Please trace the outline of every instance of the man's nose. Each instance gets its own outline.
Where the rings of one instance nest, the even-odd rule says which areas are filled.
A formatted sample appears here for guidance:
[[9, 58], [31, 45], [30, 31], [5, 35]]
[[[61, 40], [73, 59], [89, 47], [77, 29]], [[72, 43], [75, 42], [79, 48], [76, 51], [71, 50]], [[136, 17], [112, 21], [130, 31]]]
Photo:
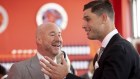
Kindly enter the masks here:
[[58, 35], [54, 38], [57, 40], [61, 41], [62, 39], [62, 37]]
[[82, 28], [85, 29], [87, 25], [87, 23], [85, 22], [83, 22]]
[[85, 24], [81, 26], [83, 27], [81, 28], [86, 29], [87, 25], [86, 26]]

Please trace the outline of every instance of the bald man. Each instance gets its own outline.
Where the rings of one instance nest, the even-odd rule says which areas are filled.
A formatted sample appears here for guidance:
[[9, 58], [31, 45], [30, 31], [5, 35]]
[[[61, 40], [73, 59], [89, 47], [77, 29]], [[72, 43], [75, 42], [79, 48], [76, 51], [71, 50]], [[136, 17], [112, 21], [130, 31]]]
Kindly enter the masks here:
[[27, 60], [16, 63], [12, 66], [8, 74], [8, 78], [6, 79], [50, 79], [49, 76], [45, 75], [41, 70], [40, 62], [39, 61], [40, 59], [44, 59], [44, 56], [47, 56], [56, 62], [56, 56], [61, 52], [62, 42], [61, 31], [57, 25], [53, 23], [45, 23], [47, 24], [43, 24], [38, 27], [36, 33], [36, 40], [37, 50], [37, 54], [33, 57]]

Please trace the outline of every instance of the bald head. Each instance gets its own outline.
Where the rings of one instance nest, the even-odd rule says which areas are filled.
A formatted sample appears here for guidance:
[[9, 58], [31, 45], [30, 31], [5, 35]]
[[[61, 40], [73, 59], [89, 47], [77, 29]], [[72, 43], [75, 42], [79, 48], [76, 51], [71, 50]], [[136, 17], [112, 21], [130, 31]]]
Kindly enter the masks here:
[[55, 23], [47, 22], [49, 23], [45, 23], [38, 26], [36, 33], [36, 37], [43, 35], [43, 34], [47, 29], [52, 28], [57, 28], [59, 31], [60, 29]]
[[54, 57], [61, 51], [62, 43], [61, 31], [57, 25], [53, 23], [49, 22], [48, 23], [42, 24], [38, 27], [36, 33], [36, 37], [37, 49], [39, 52], [40, 53], [43, 55], [46, 55], [53, 58]]

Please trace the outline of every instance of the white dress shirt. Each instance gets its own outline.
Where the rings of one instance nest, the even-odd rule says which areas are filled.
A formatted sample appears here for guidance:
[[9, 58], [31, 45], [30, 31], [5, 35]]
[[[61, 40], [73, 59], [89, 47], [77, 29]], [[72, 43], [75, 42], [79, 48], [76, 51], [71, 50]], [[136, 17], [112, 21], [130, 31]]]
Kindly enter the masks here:
[[[64, 54], [66, 54], [66, 58], [65, 58], [67, 62], [68, 68], [69, 73], [72, 73], [70, 69], [70, 61], [66, 53]], [[39, 60], [42, 59], [46, 61], [47, 63], [48, 61], [43, 57], [45, 56], [43, 56], [38, 52], [37, 51], [37, 56]], [[58, 60], [57, 56], [58, 56], [62, 53], [59, 54], [55, 57], [54, 62], [57, 63], [58, 62], [60, 58]], [[48, 75], [44, 74], [45, 78], [46, 79], [50, 79]], [[59, 64], [60, 64], [60, 63], [59, 62]]]
[[[48, 61], [43, 57], [45, 56], [43, 56], [38, 52], [37, 51], [37, 56], [39, 60], [42, 59], [46, 61], [47, 63]], [[44, 74], [45, 78], [46, 79], [50, 79], [48, 75]], [[54, 61], [56, 64], [56, 59]]]
[[89, 70], [88, 73], [89, 79], [92, 79], [93, 75], [93, 72], [92, 74]]
[[103, 40], [101, 46], [105, 48], [113, 36], [118, 33], [117, 29], [115, 29], [108, 34], [106, 36]]

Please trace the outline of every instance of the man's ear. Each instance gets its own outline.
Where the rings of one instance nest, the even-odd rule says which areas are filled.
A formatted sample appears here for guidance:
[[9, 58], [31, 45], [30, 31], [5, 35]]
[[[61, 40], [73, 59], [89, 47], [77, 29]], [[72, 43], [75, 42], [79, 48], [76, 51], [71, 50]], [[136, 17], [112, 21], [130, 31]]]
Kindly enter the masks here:
[[42, 42], [41, 38], [39, 37], [37, 37], [36, 40], [37, 43], [41, 44]]
[[108, 17], [106, 13], [104, 13], [101, 15], [102, 21], [103, 24], [107, 22], [107, 19]]

